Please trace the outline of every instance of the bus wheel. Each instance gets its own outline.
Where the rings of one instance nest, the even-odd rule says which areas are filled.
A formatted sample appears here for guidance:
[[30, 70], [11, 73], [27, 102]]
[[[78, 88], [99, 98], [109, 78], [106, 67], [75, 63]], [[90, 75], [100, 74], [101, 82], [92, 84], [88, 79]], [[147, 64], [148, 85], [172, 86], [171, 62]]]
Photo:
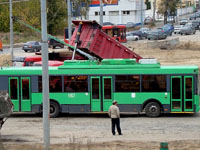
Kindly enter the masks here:
[[58, 104], [54, 102], [50, 102], [50, 117], [52, 118], [56, 118], [59, 114], [59, 108]]
[[145, 108], [146, 115], [149, 117], [158, 117], [160, 115], [161, 111], [160, 105], [156, 102], [151, 102], [147, 104]]

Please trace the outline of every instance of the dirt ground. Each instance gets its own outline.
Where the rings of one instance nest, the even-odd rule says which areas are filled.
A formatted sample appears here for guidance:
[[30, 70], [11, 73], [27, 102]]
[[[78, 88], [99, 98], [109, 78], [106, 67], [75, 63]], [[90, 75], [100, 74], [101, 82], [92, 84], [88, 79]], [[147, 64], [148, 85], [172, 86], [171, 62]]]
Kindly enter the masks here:
[[[160, 149], [160, 142], [168, 142], [168, 146], [170, 150], [200, 150], [200, 114], [194, 115], [186, 115], [182, 114], [180, 115], [167, 115], [157, 118], [148, 118], [142, 115], [123, 115], [121, 119], [121, 127], [123, 132], [123, 136], [112, 136], [110, 129], [110, 120], [107, 115], [74, 115], [66, 116], [64, 115], [59, 118], [54, 119], [50, 119], [51, 131], [51, 149], [54, 150], [129, 150], [156, 150]], [[42, 119], [34, 114], [18, 114], [8, 119], [1, 130], [0, 146], [0, 150], [43, 150], [43, 130]], [[143, 40], [135, 42], [127, 42], [126, 46], [134, 49], [135, 52], [145, 58], [155, 58], [163, 65], [198, 65], [200, 68], [200, 33], [198, 30], [196, 35], [186, 36], [175, 36], [179, 38], [180, 42], [177, 46], [169, 50], [162, 50], [158, 48], [146, 48], [147, 40]]]

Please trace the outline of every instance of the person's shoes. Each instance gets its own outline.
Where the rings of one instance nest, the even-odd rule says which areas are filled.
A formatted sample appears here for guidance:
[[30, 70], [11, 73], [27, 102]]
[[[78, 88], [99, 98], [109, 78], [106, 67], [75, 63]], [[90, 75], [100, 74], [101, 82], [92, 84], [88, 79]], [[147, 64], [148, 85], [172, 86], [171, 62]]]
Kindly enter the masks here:
[[122, 133], [118, 135], [124, 135]]

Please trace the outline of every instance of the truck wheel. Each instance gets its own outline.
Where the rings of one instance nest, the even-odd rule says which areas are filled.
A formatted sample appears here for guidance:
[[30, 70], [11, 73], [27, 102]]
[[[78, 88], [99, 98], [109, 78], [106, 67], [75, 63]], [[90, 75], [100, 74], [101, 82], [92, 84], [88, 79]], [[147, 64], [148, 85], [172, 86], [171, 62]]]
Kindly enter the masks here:
[[147, 104], [145, 108], [146, 115], [149, 117], [158, 117], [160, 115], [161, 111], [160, 105], [156, 102], [151, 102]]
[[27, 50], [23, 50], [26, 52], [27, 52]]
[[51, 118], [55, 118], [59, 115], [60, 111], [58, 104], [55, 102], [50, 102], [50, 116]]

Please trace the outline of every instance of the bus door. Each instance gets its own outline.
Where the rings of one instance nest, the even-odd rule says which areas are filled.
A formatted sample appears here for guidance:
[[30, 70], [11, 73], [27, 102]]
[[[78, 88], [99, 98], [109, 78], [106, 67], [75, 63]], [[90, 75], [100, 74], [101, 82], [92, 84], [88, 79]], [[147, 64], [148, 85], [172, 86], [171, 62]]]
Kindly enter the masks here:
[[90, 78], [91, 84], [91, 111], [96, 112], [104, 111], [108, 111], [108, 110], [111, 104], [112, 106], [113, 94], [113, 88], [112, 77], [110, 76], [101, 76], [103, 77], [97, 76], [93, 76]]
[[19, 111], [22, 112], [31, 111], [31, 103], [30, 86], [30, 77], [10, 77], [9, 80], [9, 95], [14, 105], [14, 111], [19, 112]]
[[193, 111], [193, 77], [191, 76], [172, 76], [171, 79], [171, 111], [174, 112], [189, 112]]

